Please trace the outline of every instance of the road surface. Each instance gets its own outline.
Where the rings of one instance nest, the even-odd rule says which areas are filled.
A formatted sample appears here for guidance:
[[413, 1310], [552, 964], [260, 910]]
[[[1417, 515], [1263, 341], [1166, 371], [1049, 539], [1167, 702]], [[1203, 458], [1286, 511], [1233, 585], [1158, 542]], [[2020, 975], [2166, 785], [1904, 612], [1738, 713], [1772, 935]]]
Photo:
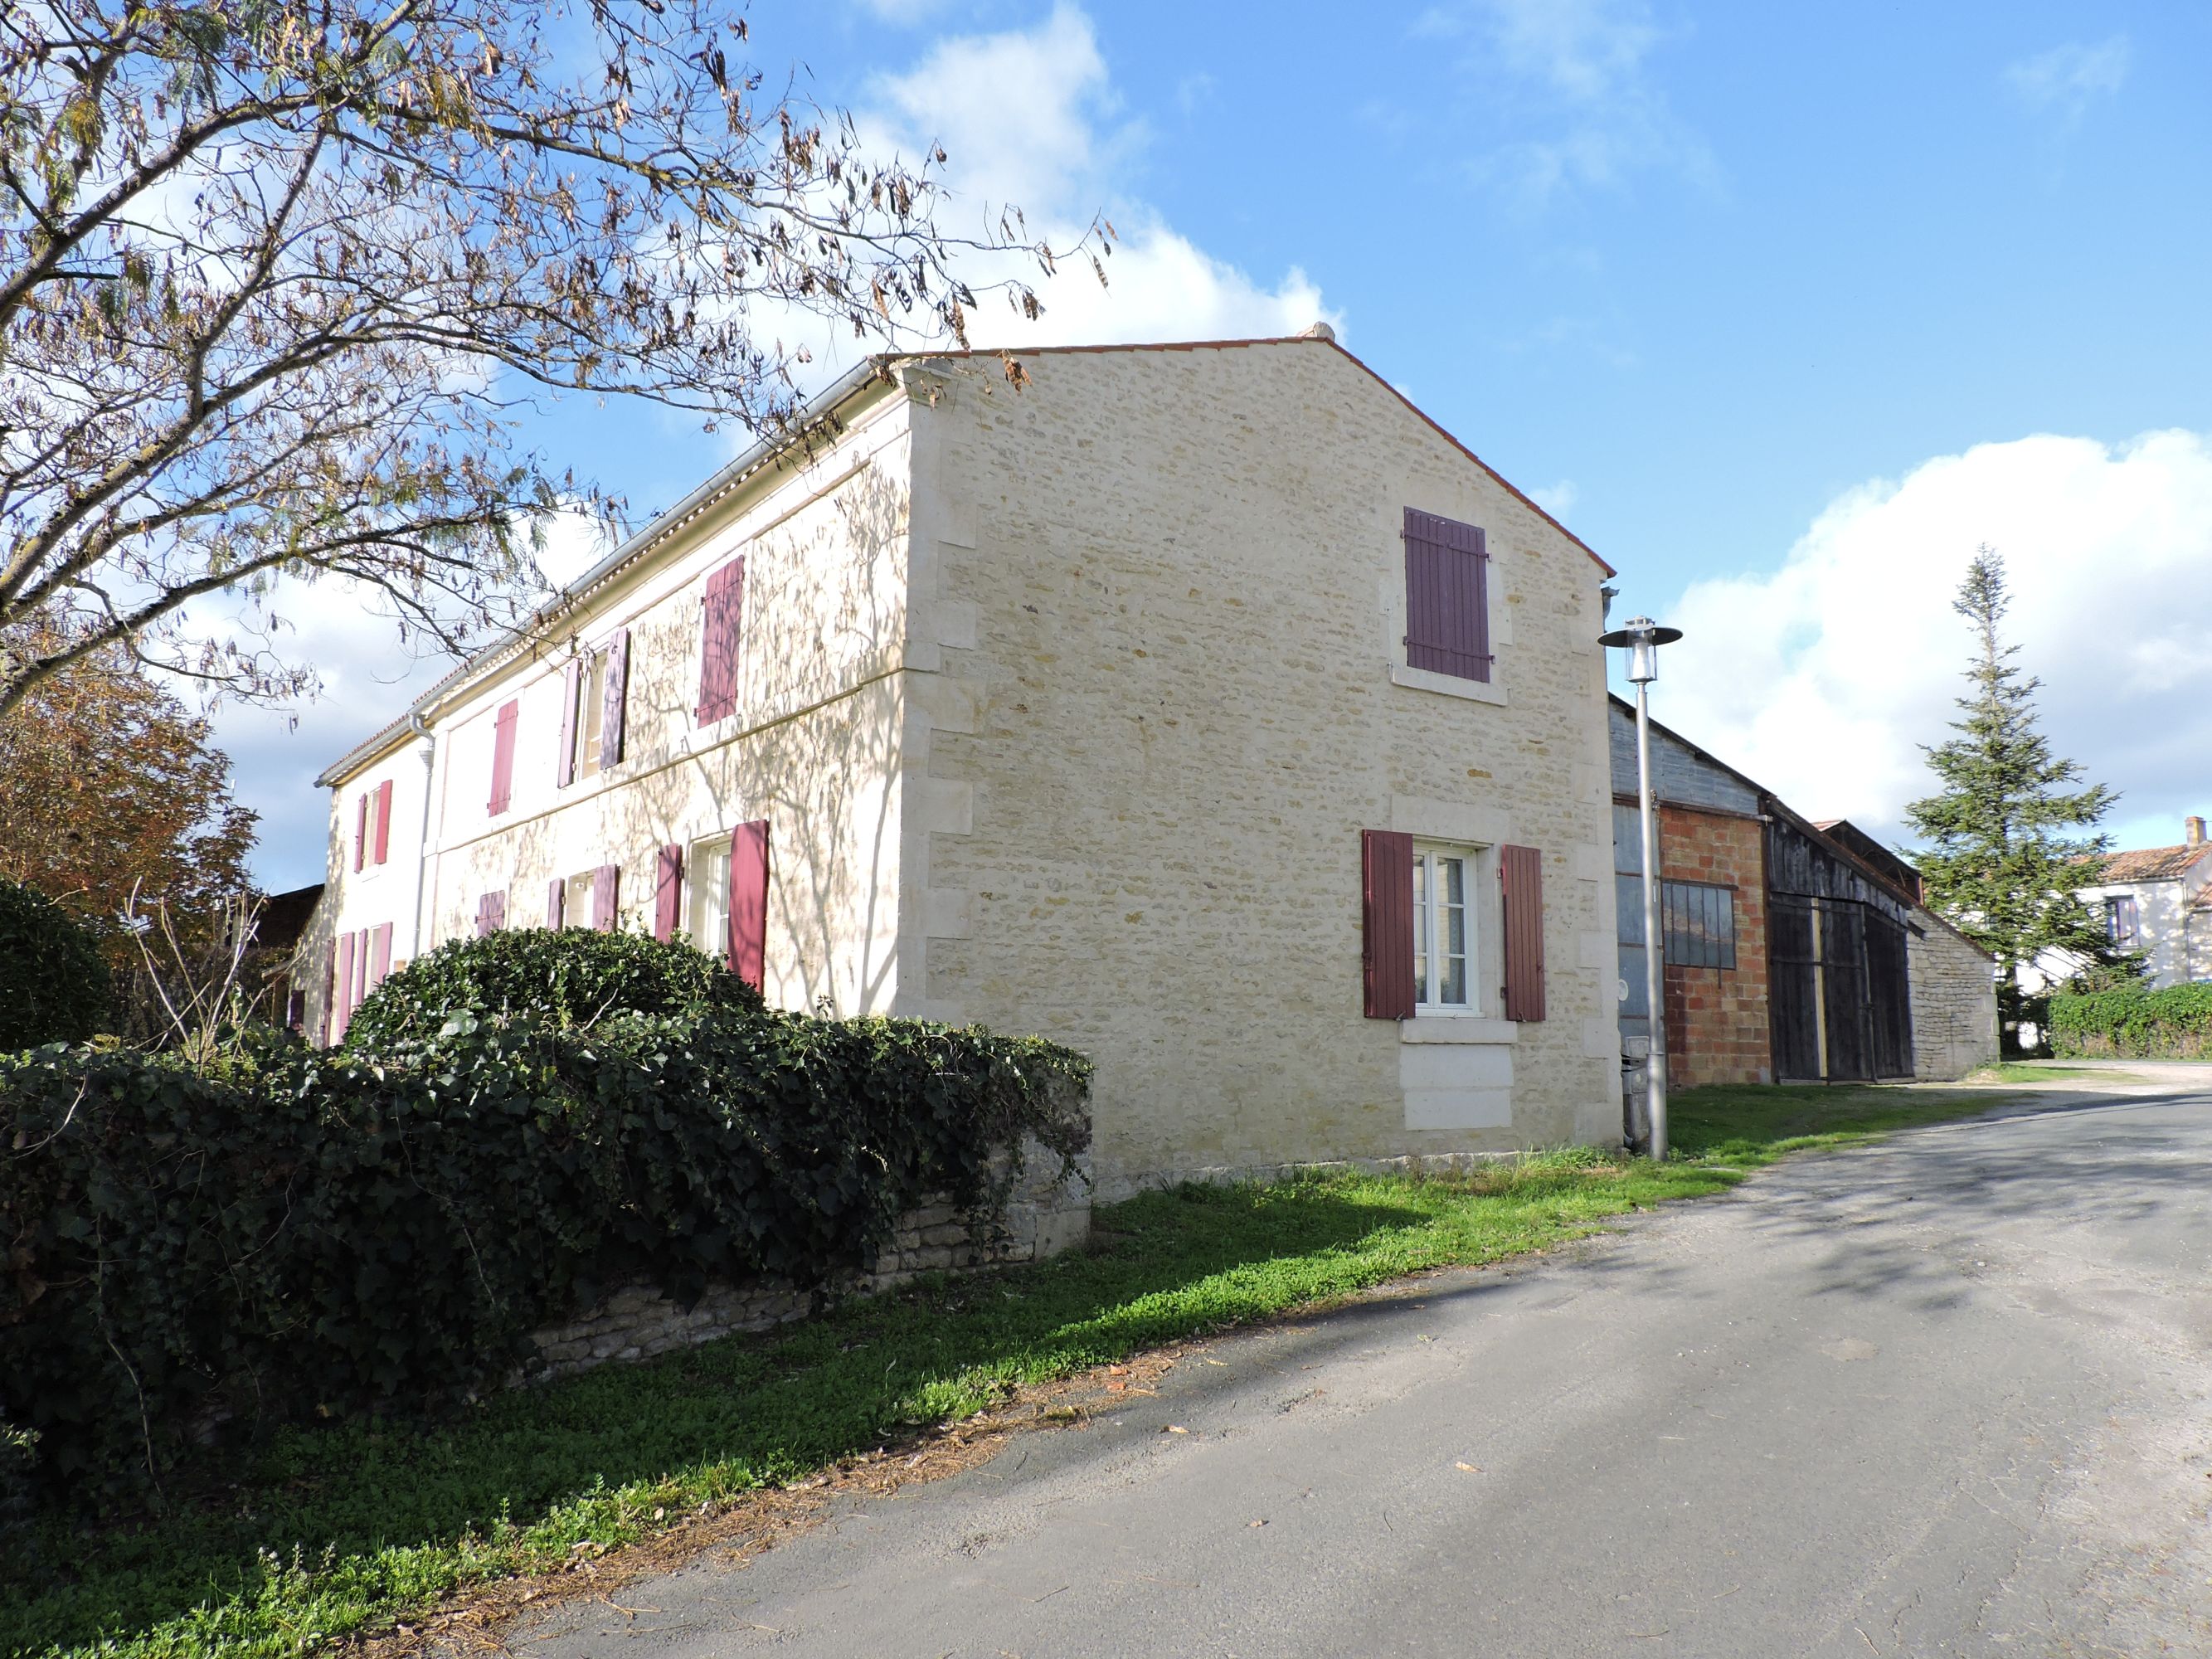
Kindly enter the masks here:
[[2195, 1093], [2061, 1096], [2021, 1115], [1917, 1131], [1873, 1148], [1790, 1162], [1725, 1198], [1674, 1206], [1576, 1249], [1516, 1268], [1447, 1273], [1291, 1327], [1219, 1340], [1173, 1369], [1160, 1392], [1086, 1428], [1024, 1436], [993, 1462], [949, 1480], [858, 1503], [742, 1569], [705, 1563], [600, 1602], [569, 1606], [507, 1634], [532, 1659], [704, 1659], [708, 1656], [1824, 1656], [2212, 1654], [2212, 1077], [2210, 1070], [2167, 1073]]

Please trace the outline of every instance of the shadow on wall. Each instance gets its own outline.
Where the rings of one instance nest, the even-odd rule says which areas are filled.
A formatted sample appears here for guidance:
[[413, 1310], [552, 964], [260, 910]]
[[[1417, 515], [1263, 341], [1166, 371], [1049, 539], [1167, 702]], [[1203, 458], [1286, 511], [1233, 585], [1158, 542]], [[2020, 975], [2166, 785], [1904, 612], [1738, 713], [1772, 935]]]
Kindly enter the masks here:
[[[551, 882], [619, 865], [619, 925], [629, 931], [656, 931], [660, 848], [684, 848], [684, 879], [676, 927], [720, 953], [720, 910], [702, 898], [713, 854], [739, 823], [769, 823], [770, 887], [764, 988], [773, 1003], [842, 1012], [887, 1012], [896, 985], [900, 763], [907, 692], [900, 672], [905, 639], [906, 499], [902, 485], [872, 466], [741, 549], [745, 568], [734, 714], [701, 724], [701, 591], [715, 560], [682, 592], [632, 623], [623, 757], [599, 784], [574, 787], [548, 809], [444, 859], [435, 939], [471, 934], [481, 894], [506, 890], [507, 927], [545, 925]], [[555, 744], [526, 742], [526, 763], [552, 764]], [[569, 925], [589, 923], [572, 903]]]

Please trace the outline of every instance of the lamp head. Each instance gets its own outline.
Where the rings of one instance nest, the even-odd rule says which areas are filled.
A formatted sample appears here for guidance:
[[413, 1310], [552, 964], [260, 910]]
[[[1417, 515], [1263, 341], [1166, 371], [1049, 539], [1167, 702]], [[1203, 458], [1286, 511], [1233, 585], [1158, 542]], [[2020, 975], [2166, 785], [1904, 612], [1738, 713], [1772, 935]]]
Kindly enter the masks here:
[[1631, 653], [1627, 678], [1632, 684], [1645, 684], [1657, 678], [1656, 647], [1681, 639], [1682, 632], [1678, 629], [1657, 625], [1649, 617], [1632, 618], [1623, 628], [1601, 635], [1599, 642], [1603, 647], [1625, 648]]

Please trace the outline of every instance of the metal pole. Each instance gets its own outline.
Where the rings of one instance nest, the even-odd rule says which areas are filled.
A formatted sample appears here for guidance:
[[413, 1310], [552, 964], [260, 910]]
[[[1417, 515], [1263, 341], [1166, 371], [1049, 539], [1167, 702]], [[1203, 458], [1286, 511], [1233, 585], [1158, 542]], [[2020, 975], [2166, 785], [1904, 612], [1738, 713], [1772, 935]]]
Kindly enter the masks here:
[[1651, 767], [1647, 682], [1637, 684], [1638, 744], [1642, 848], [1642, 872], [1649, 1040], [1647, 1062], [1647, 1114], [1650, 1157], [1663, 1163], [1668, 1155], [1667, 1082], [1663, 964], [1659, 878], [1659, 836]]

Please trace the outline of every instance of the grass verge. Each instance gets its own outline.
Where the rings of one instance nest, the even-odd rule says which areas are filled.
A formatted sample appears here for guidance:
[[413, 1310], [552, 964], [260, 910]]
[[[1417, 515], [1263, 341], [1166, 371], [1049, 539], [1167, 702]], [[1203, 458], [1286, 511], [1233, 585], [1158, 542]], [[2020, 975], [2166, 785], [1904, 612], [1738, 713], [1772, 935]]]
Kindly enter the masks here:
[[1954, 1088], [1773, 1088], [1686, 1091], [1672, 1104], [1676, 1159], [1662, 1168], [1581, 1149], [1540, 1154], [1449, 1179], [1353, 1176], [1150, 1194], [1097, 1212], [1099, 1249], [1030, 1267], [852, 1301], [819, 1319], [769, 1336], [733, 1338], [646, 1364], [617, 1367], [484, 1401], [462, 1419], [415, 1424], [345, 1423], [279, 1433], [249, 1454], [189, 1472], [196, 1496], [174, 1498], [156, 1522], [86, 1532], [54, 1525], [10, 1544], [0, 1565], [0, 1650], [12, 1655], [130, 1656], [137, 1659], [274, 1659], [374, 1632], [472, 1584], [559, 1570], [578, 1552], [617, 1548], [746, 1493], [799, 1480], [843, 1456], [985, 1410], [1013, 1392], [1165, 1344], [1337, 1297], [1414, 1271], [1493, 1261], [1585, 1236], [1623, 1212], [1723, 1190], [1778, 1157], [1979, 1111], [1998, 1097]]
[[1976, 1084], [2028, 1085], [2070, 1082], [2093, 1077], [2103, 1082], [2131, 1082], [2142, 1080], [2130, 1073], [2078, 1064], [2010, 1060], [1996, 1063], [1976, 1071], [1968, 1081]]

